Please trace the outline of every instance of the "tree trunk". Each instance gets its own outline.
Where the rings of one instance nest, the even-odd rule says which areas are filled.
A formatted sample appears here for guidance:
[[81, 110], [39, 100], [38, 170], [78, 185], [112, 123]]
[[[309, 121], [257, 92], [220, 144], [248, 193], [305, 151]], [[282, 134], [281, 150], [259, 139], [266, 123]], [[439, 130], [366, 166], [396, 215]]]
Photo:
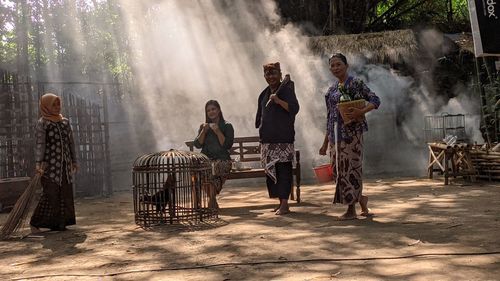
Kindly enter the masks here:
[[40, 81], [45, 80], [42, 65], [41, 53], [43, 48], [43, 41], [41, 36], [41, 32], [43, 28], [42, 23], [42, 7], [39, 1], [35, 1], [34, 6], [34, 14], [33, 16], [34, 20], [33, 24], [34, 38], [35, 60], [35, 81]]
[[27, 5], [26, 0], [21, 0], [17, 2], [17, 12], [15, 13], [17, 50], [17, 66], [18, 76], [20, 80], [24, 82], [29, 76], [29, 67], [28, 44], [28, 24], [27, 20], [29, 17], [28, 13], [29, 13]]
[[448, 12], [447, 19], [449, 24], [451, 24], [453, 20], [453, 0], [448, 0]]
[[382, 0], [358, 0], [354, 1], [350, 0], [329, 0], [330, 6], [327, 28], [325, 30], [327, 34], [336, 33], [358, 33], [362, 32], [366, 29], [368, 14], [373, 12], [377, 4]]

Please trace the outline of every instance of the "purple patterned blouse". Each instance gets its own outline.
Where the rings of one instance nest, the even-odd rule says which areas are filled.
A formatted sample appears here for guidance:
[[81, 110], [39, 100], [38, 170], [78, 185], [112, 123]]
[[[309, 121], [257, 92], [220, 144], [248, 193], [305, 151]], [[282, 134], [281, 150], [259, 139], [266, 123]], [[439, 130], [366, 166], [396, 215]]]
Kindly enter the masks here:
[[[337, 137], [339, 141], [344, 141], [349, 142], [356, 133], [360, 132], [362, 133], [368, 130], [368, 126], [366, 120], [362, 122], [355, 122], [345, 125], [336, 104], [340, 103], [339, 102], [341, 94], [338, 89], [338, 81], [329, 88], [325, 96], [327, 111], [327, 128], [328, 138], [330, 143], [335, 143], [335, 132], [334, 134], [335, 123], [337, 123]], [[376, 110], [379, 107], [380, 103], [379, 97], [367, 87], [365, 83], [360, 79], [349, 76], [345, 84], [347, 90], [354, 95], [354, 100], [359, 99], [364, 99], [375, 106]]]

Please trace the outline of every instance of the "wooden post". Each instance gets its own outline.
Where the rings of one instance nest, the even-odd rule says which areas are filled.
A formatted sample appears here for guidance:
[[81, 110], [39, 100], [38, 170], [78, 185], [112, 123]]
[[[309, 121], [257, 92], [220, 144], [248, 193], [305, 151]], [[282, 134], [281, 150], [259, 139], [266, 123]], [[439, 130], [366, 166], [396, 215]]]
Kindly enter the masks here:
[[484, 106], [486, 103], [486, 98], [482, 84], [481, 78], [480, 75], [480, 68], [479, 64], [478, 59], [479, 58], [475, 57], [475, 64], [477, 80], [477, 83], [479, 91], [480, 109], [481, 109], [480, 114], [481, 112], [481, 121], [484, 125], [486, 129], [485, 131], [487, 146], [491, 148], [491, 140], [487, 126], [487, 123], [485, 117]]
[[296, 153], [296, 182], [297, 188], [296, 186], [297, 203], [300, 203], [301, 199], [300, 197], [301, 193], [300, 187], [301, 183], [301, 175], [300, 156], [300, 151], [297, 150]]
[[429, 179], [433, 179], [433, 156], [432, 158], [433, 154], [432, 149], [430, 145], [428, 143], [429, 153], [429, 160], [428, 175]]
[[448, 185], [449, 182], [448, 175], [449, 177], [448, 172], [448, 153], [445, 152], [444, 159], [444, 173], [445, 181], [445, 185]]
[[104, 134], [105, 142], [104, 140], [105, 158], [105, 176], [104, 174], [105, 182], [105, 187], [106, 185], [105, 194], [107, 196], [111, 196], [113, 192], [112, 188], [111, 171], [110, 155], [109, 146], [109, 128], [108, 105], [108, 101], [106, 91], [102, 88], [103, 108], [103, 120]]

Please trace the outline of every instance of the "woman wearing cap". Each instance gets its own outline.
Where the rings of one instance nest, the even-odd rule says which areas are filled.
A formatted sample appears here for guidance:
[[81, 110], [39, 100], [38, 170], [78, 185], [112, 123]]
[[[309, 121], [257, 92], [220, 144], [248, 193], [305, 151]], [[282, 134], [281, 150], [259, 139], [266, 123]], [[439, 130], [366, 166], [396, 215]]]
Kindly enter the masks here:
[[41, 97], [39, 107], [41, 118], [38, 120], [36, 128], [36, 172], [42, 174], [42, 184], [43, 188], [41, 198], [31, 218], [30, 224], [32, 232], [37, 232], [42, 228], [48, 228], [52, 230], [65, 230], [67, 225], [73, 225], [76, 223], [73, 196], [72, 182], [73, 182], [72, 174], [75, 173], [78, 167], [75, 153], [73, 135], [69, 120], [61, 115], [61, 100], [58, 96], [48, 93]]
[[[369, 216], [368, 201], [368, 197], [363, 195], [362, 174], [363, 133], [368, 130], [367, 124], [364, 114], [379, 107], [380, 101], [377, 95], [370, 90], [362, 80], [349, 75], [347, 71], [348, 67], [347, 60], [343, 54], [337, 53], [332, 56], [329, 60], [330, 71], [338, 80], [330, 87], [325, 96], [327, 108], [327, 129], [323, 144], [319, 151], [319, 155], [325, 155], [329, 146], [333, 167], [333, 171], [336, 184], [336, 189], [333, 204], [338, 203], [348, 205], [348, 210], [339, 218], [342, 220], [357, 219], [355, 204], [359, 202], [362, 209], [361, 215]], [[348, 123], [345, 122], [340, 114], [337, 106], [341, 100], [341, 96], [346, 94], [352, 95], [351, 100], [363, 99], [367, 101], [365, 107], [360, 109], [351, 107], [347, 115], [348, 118], [354, 120], [361, 120]]]
[[282, 75], [279, 62], [264, 65], [264, 77], [268, 85], [260, 94], [258, 100], [258, 107], [255, 125], [259, 130], [259, 134], [261, 146], [261, 160], [266, 172], [266, 180], [268, 191], [270, 198], [278, 198], [280, 204], [274, 210], [276, 215], [283, 215], [289, 213], [289, 208], [288, 201], [293, 183], [292, 164], [294, 157], [294, 146], [295, 134], [294, 127], [295, 117], [299, 110], [299, 104], [295, 94], [293, 82], [282, 83]]

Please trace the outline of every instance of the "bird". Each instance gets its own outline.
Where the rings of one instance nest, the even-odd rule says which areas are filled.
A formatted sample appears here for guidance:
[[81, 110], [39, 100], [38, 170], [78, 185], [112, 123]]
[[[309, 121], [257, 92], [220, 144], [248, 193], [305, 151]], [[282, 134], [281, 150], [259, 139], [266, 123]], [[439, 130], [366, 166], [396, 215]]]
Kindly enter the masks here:
[[[143, 195], [141, 200], [145, 203], [154, 204], [157, 212], [164, 212], [168, 203], [170, 202], [170, 199], [172, 199], [172, 207], [174, 207], [176, 199], [175, 193], [175, 189], [176, 181], [174, 174], [169, 174], [164, 184], [162, 189], [157, 192], [153, 195]], [[169, 197], [172, 195], [172, 198]]]

